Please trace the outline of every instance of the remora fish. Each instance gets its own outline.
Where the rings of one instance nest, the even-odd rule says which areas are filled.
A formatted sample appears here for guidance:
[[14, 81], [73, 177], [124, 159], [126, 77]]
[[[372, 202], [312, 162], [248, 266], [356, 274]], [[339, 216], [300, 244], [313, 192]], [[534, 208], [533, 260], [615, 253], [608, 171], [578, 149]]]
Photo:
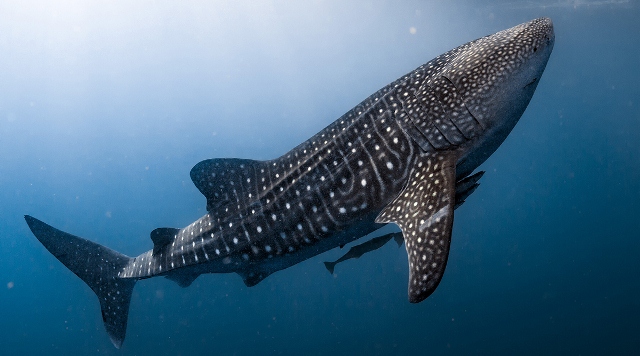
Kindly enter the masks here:
[[200, 162], [191, 171], [191, 179], [207, 199], [207, 214], [185, 228], [159, 228], [151, 231], [154, 249], [132, 258], [87, 240], [56, 229], [30, 216], [24, 216], [32, 232], [47, 249], [97, 294], [106, 330], [115, 346], [119, 348], [124, 340], [131, 294], [137, 280], [164, 275], [185, 288], [202, 273], [239, 273], [247, 286], [253, 286], [269, 275], [333, 248], [346, 244], [379, 228], [386, 223], [396, 223], [403, 233], [409, 262], [409, 302], [421, 302], [434, 291], [443, 276], [449, 251], [454, 206], [468, 196], [477, 185], [478, 175], [468, 176], [497, 149], [522, 115], [532, 96], [551, 53], [555, 38], [551, 19], [540, 18], [465, 44], [437, 57], [378, 91], [314, 136], [281, 157], [270, 161], [257, 161], [245, 159], [213, 159]]
[[402, 233], [398, 232], [393, 233], [389, 233], [381, 236], [375, 237], [361, 244], [351, 247], [347, 253], [334, 262], [323, 262], [328, 271], [333, 275], [335, 266], [337, 264], [350, 259], [357, 259], [366, 253], [371, 252], [380, 248], [383, 246], [393, 238], [400, 248], [403, 242]]

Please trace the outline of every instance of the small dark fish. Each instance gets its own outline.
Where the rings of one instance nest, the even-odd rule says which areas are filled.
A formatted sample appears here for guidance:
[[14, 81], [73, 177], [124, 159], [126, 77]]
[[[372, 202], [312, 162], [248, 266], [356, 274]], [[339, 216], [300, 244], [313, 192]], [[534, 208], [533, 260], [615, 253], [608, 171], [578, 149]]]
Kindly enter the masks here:
[[344, 255], [337, 260], [333, 262], [323, 262], [328, 271], [333, 275], [335, 266], [335, 265], [341, 262], [345, 261], [349, 259], [355, 259], [359, 258], [364, 254], [378, 249], [383, 246], [393, 238], [400, 248], [403, 242], [403, 237], [401, 232], [395, 232], [373, 238], [370, 240], [358, 245], [351, 247], [349, 251]]

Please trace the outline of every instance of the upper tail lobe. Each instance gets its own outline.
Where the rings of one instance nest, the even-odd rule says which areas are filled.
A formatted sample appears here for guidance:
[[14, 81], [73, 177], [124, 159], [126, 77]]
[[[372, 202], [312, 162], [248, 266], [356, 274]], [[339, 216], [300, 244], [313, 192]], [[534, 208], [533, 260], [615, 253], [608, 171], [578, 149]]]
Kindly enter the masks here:
[[80, 278], [95, 292], [99, 299], [105, 328], [112, 342], [116, 348], [120, 348], [125, 337], [128, 313], [131, 296], [136, 280], [119, 278], [118, 274], [129, 262], [131, 258], [103, 246], [54, 228], [26, 214], [25, 219], [31, 230], [36, 237], [44, 246], [50, 252], [69, 269]]

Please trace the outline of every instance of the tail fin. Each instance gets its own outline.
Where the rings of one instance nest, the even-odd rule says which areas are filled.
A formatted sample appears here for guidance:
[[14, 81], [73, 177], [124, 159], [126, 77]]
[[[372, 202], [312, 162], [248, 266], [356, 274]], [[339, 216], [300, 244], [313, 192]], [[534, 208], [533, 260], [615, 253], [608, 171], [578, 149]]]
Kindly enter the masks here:
[[130, 299], [136, 280], [119, 278], [118, 274], [121, 269], [128, 264], [131, 258], [103, 246], [56, 229], [33, 217], [26, 215], [25, 219], [31, 230], [36, 237], [44, 246], [50, 252], [61, 262], [88, 285], [96, 294], [99, 298], [104, 324], [112, 342], [116, 348], [120, 348], [125, 337]]
[[324, 264], [328, 271], [332, 274], [334, 273], [334, 269], [336, 264], [336, 262], [324, 262]]

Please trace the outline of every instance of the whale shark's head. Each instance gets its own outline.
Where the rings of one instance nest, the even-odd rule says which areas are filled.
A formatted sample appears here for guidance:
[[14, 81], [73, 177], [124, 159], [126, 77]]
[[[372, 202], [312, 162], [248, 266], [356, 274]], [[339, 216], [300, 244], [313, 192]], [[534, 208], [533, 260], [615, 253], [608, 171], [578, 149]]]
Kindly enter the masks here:
[[444, 76], [450, 80], [463, 97], [464, 104], [470, 113], [484, 129], [478, 140], [474, 141], [474, 151], [470, 160], [462, 167], [464, 171], [472, 170], [494, 152], [513, 128], [525, 110], [531, 99], [547, 63], [554, 45], [555, 37], [552, 20], [546, 18], [539, 18], [470, 42], [449, 64]]

